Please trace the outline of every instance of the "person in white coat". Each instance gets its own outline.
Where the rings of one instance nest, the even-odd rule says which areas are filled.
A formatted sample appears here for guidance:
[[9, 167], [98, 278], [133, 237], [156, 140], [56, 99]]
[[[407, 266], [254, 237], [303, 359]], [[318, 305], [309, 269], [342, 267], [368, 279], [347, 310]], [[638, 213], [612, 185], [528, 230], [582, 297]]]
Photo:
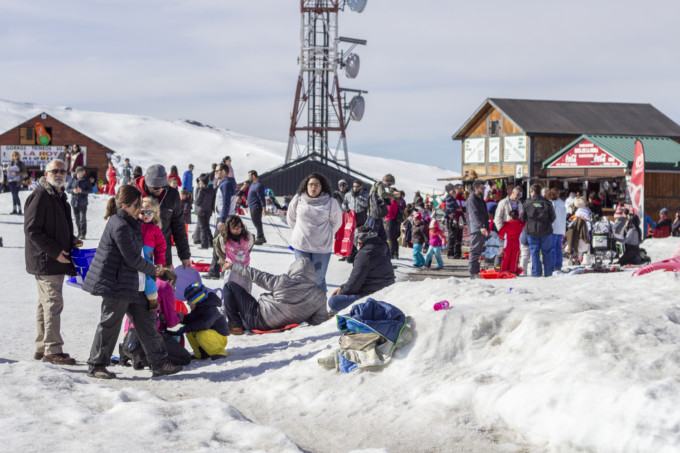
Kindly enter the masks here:
[[342, 210], [337, 202], [333, 199], [330, 183], [326, 177], [318, 173], [312, 173], [301, 182], [298, 192], [289, 205], [287, 213], [287, 221], [292, 230], [292, 236], [291, 245], [294, 249], [295, 259], [306, 257], [313, 262], [316, 273], [316, 283], [323, 291], [327, 292], [325, 277], [329, 261], [333, 251], [335, 234], [342, 225]]
[[564, 201], [559, 196], [559, 191], [553, 188], [548, 191], [547, 197], [552, 203], [556, 217], [552, 225], [553, 246], [554, 266], [554, 270], [561, 270], [563, 262], [563, 255], [562, 250], [563, 238], [566, 232], [567, 210]]

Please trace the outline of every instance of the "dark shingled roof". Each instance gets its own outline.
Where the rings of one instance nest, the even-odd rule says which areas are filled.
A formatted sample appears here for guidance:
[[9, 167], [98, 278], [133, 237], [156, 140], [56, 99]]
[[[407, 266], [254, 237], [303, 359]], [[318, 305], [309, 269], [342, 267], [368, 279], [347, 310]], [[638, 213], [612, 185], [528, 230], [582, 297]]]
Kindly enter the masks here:
[[482, 113], [492, 106], [495, 107], [527, 134], [566, 135], [596, 134], [609, 135], [657, 136], [662, 137], [680, 138], [680, 126], [650, 104], [588, 102], [531, 100], [489, 98], [461, 128], [452, 138], [461, 139], [466, 129], [479, 118]]

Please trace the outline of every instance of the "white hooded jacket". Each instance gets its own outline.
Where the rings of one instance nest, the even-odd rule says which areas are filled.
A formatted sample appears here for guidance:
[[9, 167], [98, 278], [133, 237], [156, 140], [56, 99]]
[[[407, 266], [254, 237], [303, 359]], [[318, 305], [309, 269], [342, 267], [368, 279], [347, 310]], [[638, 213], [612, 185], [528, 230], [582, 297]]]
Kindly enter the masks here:
[[339, 204], [325, 192], [315, 198], [311, 198], [304, 192], [295, 196], [289, 206], [287, 214], [287, 221], [292, 230], [291, 246], [296, 250], [309, 253], [333, 253], [335, 234], [342, 225], [342, 211]]

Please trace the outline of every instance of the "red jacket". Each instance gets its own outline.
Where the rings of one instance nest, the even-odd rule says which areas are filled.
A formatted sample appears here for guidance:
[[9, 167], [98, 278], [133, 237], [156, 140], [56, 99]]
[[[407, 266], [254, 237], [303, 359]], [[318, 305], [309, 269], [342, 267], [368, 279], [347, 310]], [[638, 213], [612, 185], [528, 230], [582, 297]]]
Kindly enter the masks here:
[[178, 187], [181, 187], [182, 185], [181, 179], [179, 175], [173, 174], [169, 174], [168, 177], [168, 181], [172, 180], [170, 179], [175, 179], [178, 183]]
[[117, 180], [117, 175], [116, 171], [114, 167], [109, 167], [107, 170], [106, 175], [107, 179], [109, 182], [110, 183]]
[[498, 234], [501, 239], [504, 239], [507, 235], [507, 240], [508, 244], [513, 244], [518, 243], [520, 235], [526, 223], [521, 220], [510, 220], [505, 222]]
[[167, 246], [166, 241], [160, 228], [152, 223], [142, 223], [141, 227], [143, 239], [143, 244], [147, 246], [153, 247], [153, 264], [166, 266], [166, 250]]
[[396, 199], [391, 201], [391, 203], [388, 208], [388, 212], [385, 218], [385, 220], [392, 220], [396, 219], [398, 213], [399, 207], [399, 203]]

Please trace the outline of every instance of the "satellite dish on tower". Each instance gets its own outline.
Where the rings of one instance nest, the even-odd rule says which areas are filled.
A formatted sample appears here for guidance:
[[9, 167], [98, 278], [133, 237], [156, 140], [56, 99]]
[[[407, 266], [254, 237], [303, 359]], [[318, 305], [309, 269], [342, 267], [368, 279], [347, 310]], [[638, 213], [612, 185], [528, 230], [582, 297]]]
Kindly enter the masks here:
[[360, 95], [355, 95], [352, 99], [349, 104], [350, 118], [355, 121], [360, 121], [364, 115], [365, 107], [365, 102], [364, 98]]
[[358, 55], [351, 52], [345, 60], [345, 74], [347, 78], [353, 79], [357, 77], [359, 71], [360, 65], [360, 59]]
[[347, 0], [347, 3], [352, 11], [359, 13], [363, 12], [367, 2], [367, 0]]

